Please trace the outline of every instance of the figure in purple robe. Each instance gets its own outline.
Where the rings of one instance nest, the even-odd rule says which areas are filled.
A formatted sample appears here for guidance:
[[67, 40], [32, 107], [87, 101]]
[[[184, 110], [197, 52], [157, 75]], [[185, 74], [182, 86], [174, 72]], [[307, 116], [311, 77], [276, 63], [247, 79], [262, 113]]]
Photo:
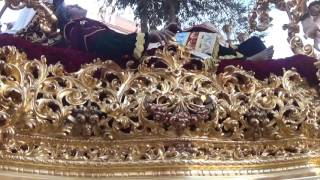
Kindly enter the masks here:
[[117, 59], [125, 57], [132, 57], [138, 60], [151, 42], [166, 42], [176, 34], [168, 29], [146, 33], [140, 33], [122, 34], [112, 30], [104, 24], [98, 21], [86, 18], [87, 11], [79, 6], [77, 5], [73, 5], [65, 6], [63, 0], [54, 1], [56, 11], [59, 21], [59, 26], [62, 31], [66, 45], [70, 48], [92, 53], [96, 54], [102, 57], [113, 59]]

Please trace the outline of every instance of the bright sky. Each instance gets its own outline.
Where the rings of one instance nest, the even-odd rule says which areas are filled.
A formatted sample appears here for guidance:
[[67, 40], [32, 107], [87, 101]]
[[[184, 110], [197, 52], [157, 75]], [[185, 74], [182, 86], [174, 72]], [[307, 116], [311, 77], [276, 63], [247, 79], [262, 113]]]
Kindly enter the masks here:
[[[286, 38], [288, 37], [287, 32], [282, 29], [283, 24], [285, 24], [289, 21], [287, 16], [285, 12], [283, 12], [276, 10], [271, 10], [270, 14], [273, 18], [274, 19], [273, 24], [274, 25], [267, 30], [267, 35], [264, 39], [265, 42], [267, 46], [269, 46], [273, 45], [275, 50], [275, 53], [274, 58], [282, 58], [287, 57], [293, 55]], [[88, 10], [88, 17], [91, 18], [97, 18], [97, 11], [99, 8], [99, 3], [94, 2], [90, 0], [90, 4], [88, 0], [65, 0], [66, 4], [78, 4], [84, 8]], [[17, 11], [7, 10], [1, 19], [0, 23], [10, 22], [15, 21], [13, 20], [17, 19], [19, 13]], [[129, 9], [124, 10], [126, 11], [121, 11], [115, 12], [119, 15], [129, 20], [134, 20], [134, 17], [133, 12]], [[4, 1], [0, 1], [0, 7], [2, 7]]]
[[274, 19], [272, 23], [274, 25], [271, 27], [266, 31], [267, 35], [264, 39], [266, 46], [270, 46], [273, 45], [275, 51], [274, 58], [282, 58], [294, 55], [290, 48], [290, 46], [287, 40], [288, 36], [287, 31], [284, 31], [282, 28], [283, 25], [288, 23], [289, 19], [286, 13], [287, 12], [282, 12], [279, 10], [274, 9], [270, 11], [270, 16]]

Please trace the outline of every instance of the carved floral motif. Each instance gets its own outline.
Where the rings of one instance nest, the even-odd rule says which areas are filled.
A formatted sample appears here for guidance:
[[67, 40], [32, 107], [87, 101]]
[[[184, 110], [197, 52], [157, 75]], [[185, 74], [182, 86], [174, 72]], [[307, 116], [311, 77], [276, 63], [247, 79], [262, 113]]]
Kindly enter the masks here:
[[[220, 74], [216, 74], [217, 63], [212, 59], [203, 62], [192, 59], [189, 53], [184, 49], [170, 44], [162, 50], [158, 50], [154, 56], [144, 57], [138, 69], [122, 69], [112, 62], [98, 60], [91, 64], [85, 65], [76, 73], [66, 73], [60, 64], [47, 66], [44, 57], [40, 60], [28, 61], [25, 54], [19, 52], [13, 47], [5, 47], [0, 50], [0, 143], [0, 156], [3, 168], [15, 161], [28, 163], [30, 160], [38, 166], [33, 168], [47, 169], [43, 164], [56, 166], [59, 172], [66, 172], [63, 164], [73, 164], [68, 171], [80, 175], [77, 170], [82, 162], [105, 168], [109, 175], [115, 175], [120, 169], [129, 171], [133, 164], [140, 165], [142, 171], [159, 171], [158, 164], [165, 166], [171, 164], [175, 167], [184, 162], [187, 169], [197, 165], [208, 168], [217, 165], [222, 169], [226, 166], [240, 166], [249, 168], [249, 164], [263, 164], [265, 168], [271, 168], [272, 163], [279, 161], [288, 163], [287, 167], [292, 167], [289, 163], [300, 158], [299, 162], [304, 163], [304, 157], [318, 157], [319, 137], [319, 99], [317, 89], [308, 85], [294, 69], [285, 71], [282, 77], [272, 75], [264, 81], [256, 79], [253, 74], [238, 67], [229, 66]], [[92, 171], [89, 164], [87, 168], [81, 168], [83, 173], [99, 175], [100, 170]], [[31, 167], [21, 164], [25, 171]], [[121, 162], [131, 162], [125, 166]], [[297, 168], [301, 166], [297, 163]]]

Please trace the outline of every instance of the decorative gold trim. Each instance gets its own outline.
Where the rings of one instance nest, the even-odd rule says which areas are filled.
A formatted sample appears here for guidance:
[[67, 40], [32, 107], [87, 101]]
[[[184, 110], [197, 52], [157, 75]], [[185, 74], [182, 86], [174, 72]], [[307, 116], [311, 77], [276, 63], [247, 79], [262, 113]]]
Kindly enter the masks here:
[[72, 21], [70, 21], [67, 23], [66, 24], [63, 28], [64, 28], [63, 31], [63, 36], [66, 41], [70, 41], [67, 37], [66, 32], [66, 28], [71, 24], [75, 22]]
[[106, 29], [102, 28], [100, 29], [99, 29], [93, 32], [86, 35], [84, 35], [84, 42], [86, 50], [87, 51], [89, 51], [87, 44], [87, 38], [97, 33], [102, 31], [106, 31]]
[[[4, 171], [12, 171], [37, 174], [83, 177], [106, 177], [129, 176], [139, 177], [162, 176], [221, 176], [230, 177], [251, 175], [269, 177], [284, 177], [293, 172], [312, 172], [315, 168], [314, 175], [319, 175], [320, 161], [320, 135], [319, 130], [320, 104], [318, 87], [312, 87], [294, 70], [285, 69], [282, 76], [271, 75], [265, 80], [257, 80], [252, 73], [235, 66], [226, 67], [222, 73], [216, 74], [217, 64], [214, 58], [209, 61], [198, 61], [191, 58], [190, 53], [186, 49], [172, 45], [165, 46], [163, 50], [158, 50], [155, 55], [141, 58], [145, 34], [138, 34], [134, 55], [142, 60], [137, 69], [122, 69], [116, 64], [110, 61], [96, 61], [92, 64], [84, 65], [77, 73], [66, 73], [60, 64], [48, 66], [45, 59], [29, 61], [26, 55], [17, 51], [15, 47], [5, 47], [0, 49], [0, 168]], [[156, 68], [155, 63], [162, 63], [164, 68]], [[297, 48], [305, 47], [295, 41]], [[295, 32], [294, 26], [290, 27], [291, 31]], [[316, 62], [315, 66], [319, 69], [320, 65]], [[320, 69], [317, 74], [320, 78]]]
[[137, 33], [136, 41], [135, 45], [135, 49], [134, 50], [133, 55], [135, 59], [140, 59], [145, 48], [144, 49], [145, 42], [146, 44], [145, 39], [145, 33]]
[[[178, 175], [168, 177], [168, 175], [158, 176], [150, 176], [152, 175], [145, 176], [141, 175], [136, 176], [114, 177], [116, 176], [103, 177], [103, 179], [109, 180], [121, 180], [125, 179], [136, 180], [146, 179], [151, 180], [164, 180], [162, 179], [179, 180], [185, 179], [192, 180], [206, 180], [214, 178], [216, 180], [234, 180], [239, 179], [254, 180], [277, 179], [289, 179], [304, 178], [317, 179], [319, 174], [320, 170], [319, 168], [314, 168], [312, 169], [305, 169], [296, 171], [292, 171], [277, 173], [268, 174], [268, 177], [264, 174], [252, 175], [238, 175], [228, 176], [218, 175], [218, 173], [213, 177], [208, 177], [207, 173], [212, 176], [215, 173], [210, 173], [206, 171], [200, 171], [186, 172], [182, 175], [178, 176]], [[18, 173], [3, 171], [2, 173], [0, 170], [0, 180], [14, 180], [18, 179], [29, 180], [57, 179], [62, 180], [82, 180], [84, 177], [68, 177], [67, 175], [64, 177], [60, 175], [60, 177], [55, 176], [51, 174], [52, 175], [42, 175], [42, 173], [38, 174], [22, 173]], [[86, 176], [86, 180], [92, 180], [97, 178], [97, 176], [90, 178]]]
[[[85, 65], [78, 72], [65, 74], [61, 65], [47, 66], [44, 58], [40, 60], [28, 61], [25, 54], [19, 52], [13, 47], [0, 48], [0, 76], [0, 170], [40, 174], [84, 177], [143, 176], [190, 176], [201, 175], [210, 176], [263, 175], [270, 178], [277, 174], [302, 171], [320, 167], [320, 140], [318, 116], [320, 104], [318, 91], [306, 83], [295, 70], [285, 70], [282, 77], [272, 75], [264, 81], [256, 79], [253, 74], [232, 66], [226, 67], [223, 73], [216, 75], [217, 64], [194, 60], [186, 49], [173, 44], [165, 46], [163, 50], [158, 50], [154, 56], [144, 56], [138, 69], [122, 69], [116, 64], [110, 61], [96, 61], [92, 64]], [[165, 68], [156, 68], [153, 63], [162, 63]], [[192, 68], [185, 69], [186, 64]], [[100, 75], [95, 77], [97, 70]]]

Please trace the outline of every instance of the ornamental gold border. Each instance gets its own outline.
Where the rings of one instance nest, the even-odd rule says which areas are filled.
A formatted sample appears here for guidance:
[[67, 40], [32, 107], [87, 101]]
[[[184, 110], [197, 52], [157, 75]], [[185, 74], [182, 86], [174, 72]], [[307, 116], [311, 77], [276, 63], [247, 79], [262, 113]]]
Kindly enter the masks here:
[[[293, 69], [284, 71], [282, 76], [271, 75], [268, 79], [262, 81], [255, 78], [253, 74], [238, 67], [227, 66], [223, 73], [216, 75], [217, 62], [214, 58], [201, 61], [192, 58], [187, 50], [171, 43], [151, 56], [144, 56], [136, 70], [129, 67], [122, 69], [110, 61], [97, 61], [83, 66], [77, 73], [67, 73], [60, 64], [48, 66], [44, 57], [40, 60], [28, 60], [26, 54], [20, 52], [14, 47], [4, 47], [0, 49], [0, 133], [0, 166], [2, 170], [36, 174], [84, 177], [106, 177], [179, 176], [223, 176], [230, 177], [240, 175], [264, 175], [270, 178], [276, 174], [288, 175], [292, 172], [319, 170], [320, 160], [320, 139], [318, 118], [320, 114], [318, 87], [312, 87]], [[319, 69], [319, 62], [314, 65]], [[154, 64], [163, 64], [159, 67]]]
[[[25, 54], [12, 47], [4, 47], [0, 49], [0, 167], [2, 171], [47, 175], [81, 177], [125, 177], [184, 176], [222, 176], [229, 177], [240, 176], [289, 177], [290, 173], [308, 172], [306, 176], [319, 175], [320, 163], [320, 138], [319, 127], [320, 107], [318, 87], [312, 87], [293, 69], [284, 71], [282, 76], [270, 75], [268, 79], [262, 81], [255, 78], [253, 73], [244, 70], [240, 67], [228, 66], [222, 74], [216, 75], [218, 61], [212, 58], [205, 61], [194, 60], [187, 50], [174, 44], [170, 44], [159, 50], [154, 55], [141, 58], [141, 64], [135, 69], [131, 68], [129, 61], [127, 69], [122, 69], [113, 62], [97, 60], [91, 64], [84, 65], [78, 72], [68, 74], [60, 64], [47, 66], [45, 56], [38, 60], [30, 61]], [[56, 19], [46, 6], [35, 1], [6, 1], [10, 8], [17, 9], [27, 6], [37, 9], [45, 31], [51, 31]], [[294, 39], [298, 17], [293, 3], [288, 15], [293, 17], [287, 27], [293, 52], [314, 56], [313, 50], [304, 46], [299, 38]], [[263, 25], [258, 27], [261, 31], [268, 27], [267, 6], [271, 1], [258, 1], [256, 10], [264, 17], [260, 19]], [[272, 1], [280, 10], [288, 10], [285, 1]], [[320, 80], [320, 70], [316, 73]], [[319, 69], [320, 65], [316, 62], [315, 66]]]
[[[245, 160], [237, 161], [198, 160], [163, 160], [141, 161], [111, 162], [77, 161], [72, 161], [53, 159], [31, 158], [23, 156], [1, 156], [0, 169], [8, 171], [14, 171], [22, 173], [29, 173], [45, 175], [71, 176], [78, 177], [132, 177], [155, 176], [223, 176], [230, 177], [234, 176], [257, 175], [271, 177], [277, 173], [281, 173], [283, 176], [288, 173], [308, 169], [320, 168], [320, 154], [312, 155], [300, 155], [288, 157], [268, 158], [264, 160], [254, 158]], [[163, 144], [175, 142], [183, 143], [184, 142], [200, 143], [207, 142], [214, 144], [219, 144], [225, 146], [225, 148], [244, 145], [245, 146], [260, 146], [255, 142], [240, 142], [235, 144], [234, 142], [218, 142], [215, 140], [210, 140], [203, 138], [183, 138], [167, 139], [156, 138], [154, 139], [147, 139], [127, 141], [112, 141], [108, 142], [102, 141], [84, 143], [86, 142], [79, 140], [67, 142], [67, 146], [72, 146], [72, 144], [77, 144], [81, 143], [81, 146], [97, 146], [102, 147], [112, 143], [119, 144], [137, 144], [141, 143], [146, 144], [159, 143]], [[272, 141], [260, 143], [262, 145], [272, 145], [296, 142], [303, 144], [311, 144], [319, 146], [320, 142], [308, 139], [304, 140], [297, 138], [280, 141]], [[64, 143], [62, 139], [56, 139], [36, 137], [21, 137], [21, 139], [29, 138], [35, 141], [47, 142], [55, 144]]]

